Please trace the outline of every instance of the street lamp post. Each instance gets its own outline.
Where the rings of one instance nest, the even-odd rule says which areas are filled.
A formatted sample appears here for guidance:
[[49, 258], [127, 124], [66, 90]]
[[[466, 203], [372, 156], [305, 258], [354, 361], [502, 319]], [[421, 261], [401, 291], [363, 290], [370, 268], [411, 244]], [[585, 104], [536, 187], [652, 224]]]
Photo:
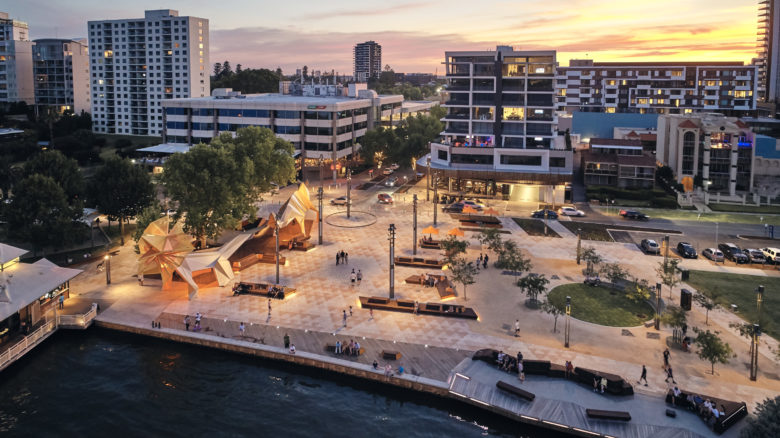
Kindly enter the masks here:
[[351, 214], [351, 169], [347, 169], [347, 218], [350, 218]]
[[107, 285], [111, 284], [111, 266], [110, 262], [111, 258], [110, 255], [105, 255], [104, 258], [106, 265], [106, 283]]
[[413, 197], [413, 254], [416, 255], [417, 253], [417, 200], [418, 202], [417, 194], [414, 194]]
[[668, 260], [669, 250], [670, 236], [665, 234], [664, 241], [664, 272], [668, 274]]
[[758, 351], [760, 332], [760, 324], [754, 324], [753, 327], [751, 339], [752, 346], [751, 350], [750, 377], [750, 381], [757, 381], [758, 356]]
[[569, 348], [570, 334], [570, 326], [571, 304], [571, 297], [566, 295], [566, 304], [565, 311], [566, 315], [565, 328], [565, 348]]
[[438, 174], [434, 179], [434, 195], [433, 204], [434, 210], [433, 223], [435, 227], [437, 224], [438, 194], [438, 181], [439, 179]]
[[660, 312], [661, 290], [661, 283], [656, 283], [656, 303], [655, 328], [656, 330], [660, 330]]
[[426, 193], [426, 201], [430, 201], [430, 196], [431, 174], [431, 157], [429, 154], [426, 160], [427, 164], [427, 172]]
[[581, 228], [577, 228], [577, 239], [578, 237], [577, 244], [577, 250], [576, 259], [577, 265], [579, 265], [581, 260]]
[[318, 207], [319, 211], [318, 218], [318, 240], [320, 245], [324, 244], [323, 243], [323, 190], [322, 186], [318, 188]]
[[323, 186], [323, 164], [324, 160], [322, 154], [320, 154], [318, 161], [320, 185], [320, 188], [324, 187]]
[[761, 307], [763, 299], [764, 287], [763, 285], [759, 285], [757, 289], [756, 290], [757, 316], [757, 323], [760, 324], [761, 322]]
[[394, 298], [394, 244], [395, 246], [396, 229], [394, 224], [390, 224], [388, 230], [388, 239], [390, 243], [389, 258], [389, 298], [392, 299]]
[[275, 232], [275, 240], [276, 246], [275, 244], [276, 250], [275, 254], [276, 276], [276, 285], [278, 285], [280, 281], [279, 276], [279, 264], [280, 260], [279, 251], [279, 233], [280, 229], [278, 219], [278, 215], [275, 219], [275, 226], [274, 224]]

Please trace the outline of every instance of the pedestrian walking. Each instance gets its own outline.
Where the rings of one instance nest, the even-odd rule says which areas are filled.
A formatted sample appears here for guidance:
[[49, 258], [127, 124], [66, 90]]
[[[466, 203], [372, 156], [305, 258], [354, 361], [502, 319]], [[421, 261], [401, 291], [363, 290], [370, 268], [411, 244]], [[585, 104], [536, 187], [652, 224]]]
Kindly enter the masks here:
[[183, 322], [184, 322], [185, 327], [185, 331], [189, 331], [190, 322], [190, 318], [189, 315], [186, 315]]
[[362, 273], [360, 269], [359, 269], [357, 273], [357, 280], [358, 286], [361, 283], [362, 279]]
[[670, 356], [670, 352], [668, 348], [664, 350], [663, 355], [664, 365], [664, 369], [666, 369], [670, 366], [669, 362]]
[[241, 322], [239, 326], [239, 328], [240, 336], [244, 337], [245, 327], [245, 326], [243, 322]]
[[285, 349], [289, 348], [290, 344], [290, 338], [288, 334], [286, 332], [283, 338], [284, 346]]
[[343, 314], [342, 318], [343, 322], [343, 327], [347, 328], [347, 317], [346, 310], [343, 310]]
[[418, 315], [419, 304], [417, 300], [415, 300], [414, 307], [414, 315]]
[[344, 263], [347, 264], [348, 264], [348, 253], [345, 252], [344, 255]]
[[268, 315], [270, 318], [272, 308], [271, 299], [272, 298], [268, 298]]
[[203, 315], [199, 312], [196, 312], [195, 320], [197, 324], [200, 324], [202, 316]]
[[357, 278], [357, 275], [354, 269], [352, 269], [352, 271], [350, 275], [351, 284], [354, 286], [355, 283]]
[[485, 254], [485, 256], [483, 260], [483, 268], [486, 269], [488, 264], [489, 257], [488, 254]]
[[351, 304], [349, 307], [349, 316], [352, 317], [353, 315], [353, 309]]
[[674, 380], [673, 371], [671, 366], [670, 365], [667, 369], [667, 377], [664, 382], [668, 382], [669, 379], [671, 379], [673, 384], [676, 384], [676, 381]]
[[64, 307], [64, 296], [65, 295], [61, 294], [59, 296], [59, 308], [61, 311]]
[[515, 331], [514, 335], [515, 337], [519, 337], [520, 327], [519, 319], [516, 319], [515, 326], [514, 324]]
[[478, 266], [482, 264], [483, 260], [483, 255], [484, 254], [480, 253], [477, 263]]
[[642, 369], [641, 376], [637, 383], [641, 383], [642, 380], [644, 380], [644, 386], [648, 386], [647, 377], [647, 370], [645, 365], [643, 363]]
[[518, 369], [518, 379], [522, 382], [520, 383], [524, 382], [525, 377], [524, 372], [524, 367], [522, 361], [518, 361], [517, 367]]
[[338, 266], [340, 262], [340, 256], [341, 258], [340, 252], [337, 252], [336, 257], [336, 265]]
[[373, 320], [374, 316], [373, 315], [373, 309], [371, 308], [370, 310], [369, 308], [370, 320]]

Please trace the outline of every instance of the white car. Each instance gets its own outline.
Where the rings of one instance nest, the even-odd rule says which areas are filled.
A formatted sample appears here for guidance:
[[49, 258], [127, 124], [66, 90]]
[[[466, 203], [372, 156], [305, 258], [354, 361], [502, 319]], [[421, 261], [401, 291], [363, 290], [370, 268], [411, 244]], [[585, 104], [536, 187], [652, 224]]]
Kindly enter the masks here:
[[389, 187], [393, 187], [397, 185], [398, 183], [398, 178], [396, 177], [389, 177], [385, 182], [385, 186]]
[[[347, 198], [346, 196], [342, 196], [331, 200], [329, 204], [339, 206], [343, 206], [347, 205]], [[351, 200], [349, 201], [350, 205], [351, 205]]]
[[382, 174], [388, 176], [386, 175], [390, 175], [395, 171], [391, 168], [386, 168], [382, 170]]
[[398, 164], [392, 163], [394, 164], [391, 164], [387, 167], [393, 170], [397, 170], [400, 166]]
[[558, 211], [559, 215], [571, 216], [584, 217], [585, 213], [584, 212], [573, 207], [561, 207]]

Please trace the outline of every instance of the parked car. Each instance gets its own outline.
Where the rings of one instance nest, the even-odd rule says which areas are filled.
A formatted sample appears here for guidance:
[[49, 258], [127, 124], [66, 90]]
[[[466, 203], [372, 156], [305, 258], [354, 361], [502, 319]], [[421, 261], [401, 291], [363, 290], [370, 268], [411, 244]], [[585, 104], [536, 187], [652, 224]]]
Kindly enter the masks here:
[[[346, 206], [347, 204], [347, 198], [346, 196], [342, 196], [331, 200], [330, 203], [331, 205], [342, 206]], [[349, 202], [351, 206], [351, 199]]]
[[725, 258], [739, 264], [749, 263], [748, 257], [744, 254], [742, 252], [737, 246], [732, 243], [722, 243], [718, 245], [718, 249], [723, 252]]
[[660, 253], [660, 247], [657, 242], [651, 239], [643, 239], [640, 245], [643, 250], [647, 253], [658, 254]]
[[767, 262], [775, 264], [778, 262], [778, 258], [780, 258], [780, 249], [772, 247], [768, 247], [760, 249], [765, 257]]
[[394, 169], [388, 167], [388, 168], [383, 169], [382, 172], [383, 175], [391, 175], [394, 171]]
[[571, 216], [584, 217], [585, 213], [584, 212], [573, 207], [561, 207], [558, 211], [559, 215]]
[[396, 170], [400, 167], [398, 164], [394, 163], [388, 166], [389, 169]]
[[698, 254], [694, 248], [690, 243], [686, 242], [679, 242], [677, 246], [677, 251], [680, 256], [684, 258], [698, 258]]
[[719, 250], [714, 248], [706, 248], [706, 249], [702, 251], [702, 255], [707, 258], [713, 261], [718, 262], [722, 262], [724, 259], [723, 253]]
[[394, 200], [393, 199], [391, 195], [383, 193], [381, 193], [377, 195], [378, 201], [379, 203], [384, 204], [392, 204]]
[[394, 187], [398, 182], [398, 177], [392, 176], [387, 179], [384, 184], [389, 187]]
[[457, 202], [450, 204], [443, 207], [443, 211], [445, 212], [452, 213], [462, 213], [463, 207], [463, 203], [461, 202]]
[[542, 210], [537, 210], [532, 213], [531, 217], [534, 218], [540, 218], [544, 219], [546, 214], [548, 219], [557, 219], [558, 215], [555, 211], [547, 209], [540, 209]]
[[464, 206], [469, 206], [474, 209], [478, 211], [481, 211], [485, 206], [477, 200], [463, 200], [465, 201], [460, 201], [462, 202]]
[[631, 210], [620, 210], [619, 215], [626, 219], [630, 219], [646, 221], [649, 220], [649, 216], [643, 213], [637, 211]]
[[751, 248], [743, 248], [743, 252], [748, 258], [750, 263], [762, 263], [760, 264], [766, 263], [766, 258], [763, 253], [763, 252], [757, 249]]

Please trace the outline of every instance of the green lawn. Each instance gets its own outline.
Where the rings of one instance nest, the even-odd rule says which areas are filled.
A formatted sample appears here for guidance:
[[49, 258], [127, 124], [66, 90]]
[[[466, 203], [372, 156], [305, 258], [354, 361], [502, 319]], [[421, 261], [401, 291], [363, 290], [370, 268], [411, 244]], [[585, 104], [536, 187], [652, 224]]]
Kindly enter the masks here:
[[[695, 211], [679, 209], [641, 209], [640, 211], [646, 214], [652, 218], [674, 220], [682, 220], [706, 222], [758, 224], [762, 224], [759, 215], [751, 214], [729, 213], [724, 212], [700, 213]], [[597, 209], [600, 213], [610, 216], [618, 216], [620, 208], [592, 206], [592, 208]]]
[[732, 304], [736, 304], [738, 308], [737, 313], [748, 322], [755, 323], [757, 316], [756, 295], [755, 290], [758, 285], [765, 285], [765, 292], [763, 296], [761, 325], [763, 330], [769, 334], [776, 337], [780, 334], [780, 277], [767, 277], [738, 274], [720, 273], [705, 271], [691, 271], [688, 284], [713, 299], [719, 304], [727, 308]]
[[[512, 218], [522, 229], [532, 236], [545, 236], [544, 229], [544, 221], [538, 219]], [[559, 238], [562, 236], [559, 235], [548, 226], [546, 237], [550, 237]]]
[[632, 327], [641, 325], [655, 315], [651, 306], [645, 302], [635, 302], [627, 299], [622, 291], [614, 291], [606, 287], [591, 287], [579, 282], [555, 287], [548, 293], [548, 300], [557, 307], [565, 309], [565, 297], [570, 295], [572, 316], [577, 319], [601, 325], [619, 327]]
[[740, 205], [722, 204], [712, 203], [707, 206], [714, 211], [719, 212], [735, 212], [748, 213], [772, 215], [780, 215], [780, 205], [765, 206], [747, 205]]

